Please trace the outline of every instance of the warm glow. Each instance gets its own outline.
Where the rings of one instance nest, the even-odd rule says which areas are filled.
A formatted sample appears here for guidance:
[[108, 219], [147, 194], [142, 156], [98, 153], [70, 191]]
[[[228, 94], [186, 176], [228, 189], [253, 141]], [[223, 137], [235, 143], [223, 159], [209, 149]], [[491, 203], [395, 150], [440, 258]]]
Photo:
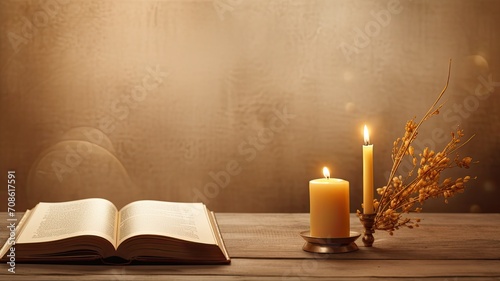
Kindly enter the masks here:
[[324, 177], [328, 179], [329, 177], [330, 179], [330, 174], [328, 168], [326, 167], [324, 167], [323, 170]]
[[365, 145], [369, 145], [370, 144], [369, 133], [366, 125], [364, 125], [364, 143]]

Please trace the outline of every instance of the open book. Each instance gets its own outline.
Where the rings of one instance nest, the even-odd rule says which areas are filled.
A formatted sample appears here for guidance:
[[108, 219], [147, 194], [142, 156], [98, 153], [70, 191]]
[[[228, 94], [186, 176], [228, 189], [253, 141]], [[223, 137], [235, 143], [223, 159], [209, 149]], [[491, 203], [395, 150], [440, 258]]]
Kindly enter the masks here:
[[89, 261], [95, 261], [107, 263], [177, 263], [200, 264], [219, 264], [230, 263], [230, 258], [225, 248], [214, 214], [201, 203], [177, 203], [147, 200], [132, 202], [119, 210], [110, 202], [104, 199], [94, 198], [74, 201], [55, 203], [39, 203], [31, 210], [27, 211], [16, 230], [16, 242], [7, 240], [0, 252], [3, 261], [7, 260], [8, 251], [14, 246], [16, 262], [51, 262], [59, 263]]

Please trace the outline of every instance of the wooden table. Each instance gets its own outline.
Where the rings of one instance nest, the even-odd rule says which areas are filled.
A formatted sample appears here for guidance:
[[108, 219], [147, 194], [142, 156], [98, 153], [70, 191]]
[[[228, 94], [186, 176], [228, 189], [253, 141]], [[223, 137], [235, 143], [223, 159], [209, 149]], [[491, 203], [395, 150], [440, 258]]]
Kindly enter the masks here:
[[[232, 259], [231, 265], [208, 266], [135, 266], [56, 265], [16, 264], [16, 274], [9, 273], [5, 264], [1, 266], [0, 280], [163, 280], [171, 278], [177, 280], [363, 280], [371, 279], [389, 280], [449, 280], [500, 280], [500, 214], [419, 214], [422, 221], [420, 228], [397, 230], [393, 236], [381, 231], [376, 231], [374, 247], [370, 248], [363, 247], [362, 242], [358, 239], [359, 250], [351, 253], [325, 255], [313, 254], [302, 251], [303, 241], [298, 232], [309, 229], [308, 214], [252, 214], [218, 213], [217, 218], [228, 250]], [[0, 213], [1, 240], [6, 240], [6, 213]], [[351, 230], [360, 232], [362, 228], [357, 217], [351, 215]]]

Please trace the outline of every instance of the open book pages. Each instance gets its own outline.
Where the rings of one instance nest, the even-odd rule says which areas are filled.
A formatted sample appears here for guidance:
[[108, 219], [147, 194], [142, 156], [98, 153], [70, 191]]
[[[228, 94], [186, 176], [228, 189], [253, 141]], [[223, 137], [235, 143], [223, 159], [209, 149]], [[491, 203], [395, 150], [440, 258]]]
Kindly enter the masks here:
[[123, 207], [119, 213], [119, 233], [117, 239], [118, 245], [130, 237], [140, 235], [160, 235], [199, 243], [214, 244], [216, 243], [215, 235], [209, 221], [208, 213], [204, 204], [200, 203], [179, 203], [146, 200], [133, 202]]
[[116, 247], [116, 237], [117, 233], [116, 224], [118, 211], [112, 203], [105, 199], [93, 198], [67, 202], [55, 203], [40, 203], [33, 209], [24, 226], [19, 234], [16, 243], [20, 244], [25, 243], [36, 243], [60, 240], [76, 236], [93, 235], [103, 237]]
[[[185, 263], [229, 263], [230, 259], [225, 248], [214, 214], [201, 203], [181, 203], [146, 200], [132, 202], [118, 211], [112, 203], [104, 199], [93, 198], [67, 202], [49, 203], [39, 203], [35, 208], [27, 211], [18, 227], [15, 243], [18, 259], [30, 261], [47, 261], [109, 259], [117, 258], [130, 261], [174, 262]], [[7, 241], [2, 249], [0, 257], [5, 258], [5, 254], [10, 245]]]

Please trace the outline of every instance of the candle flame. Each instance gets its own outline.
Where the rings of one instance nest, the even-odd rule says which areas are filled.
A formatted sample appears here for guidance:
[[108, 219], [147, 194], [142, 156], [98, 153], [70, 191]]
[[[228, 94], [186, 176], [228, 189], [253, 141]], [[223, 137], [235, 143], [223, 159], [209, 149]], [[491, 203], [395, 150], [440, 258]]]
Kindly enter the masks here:
[[366, 125], [364, 125], [364, 143], [365, 145], [369, 145], [370, 144], [369, 133]]
[[323, 170], [324, 177], [328, 179], [330, 178], [330, 173], [328, 168], [326, 167], [324, 167]]

